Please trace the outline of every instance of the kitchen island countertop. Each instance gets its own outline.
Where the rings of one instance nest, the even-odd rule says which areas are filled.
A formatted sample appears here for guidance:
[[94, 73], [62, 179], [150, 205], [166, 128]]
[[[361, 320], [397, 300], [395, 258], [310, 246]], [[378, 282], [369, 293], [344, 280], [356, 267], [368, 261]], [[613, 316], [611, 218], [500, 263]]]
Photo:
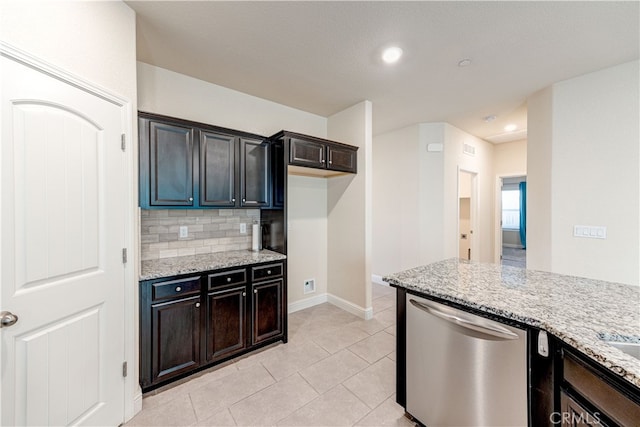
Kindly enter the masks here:
[[386, 276], [382, 279], [394, 286], [404, 288], [424, 296], [429, 296], [545, 330], [636, 386], [640, 388], [640, 361], [605, 343], [604, 339], [615, 341], [640, 342], [640, 287], [500, 265], [467, 261], [459, 259], [450, 259]]
[[230, 251], [206, 254], [176, 257], [153, 260], [142, 261], [141, 270], [139, 280], [141, 281], [192, 273], [228, 268], [281, 260], [287, 259], [285, 255], [275, 252], [267, 250], [263, 250], [256, 252], [249, 250], [238, 250], [236, 251]]

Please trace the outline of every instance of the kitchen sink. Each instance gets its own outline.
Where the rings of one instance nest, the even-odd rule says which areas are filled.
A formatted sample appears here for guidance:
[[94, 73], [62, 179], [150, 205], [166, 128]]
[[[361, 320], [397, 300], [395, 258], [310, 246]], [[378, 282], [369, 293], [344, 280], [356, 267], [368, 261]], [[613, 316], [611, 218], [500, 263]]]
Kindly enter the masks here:
[[627, 342], [613, 341], [605, 340], [604, 342], [614, 347], [631, 356], [640, 360], [640, 342]]

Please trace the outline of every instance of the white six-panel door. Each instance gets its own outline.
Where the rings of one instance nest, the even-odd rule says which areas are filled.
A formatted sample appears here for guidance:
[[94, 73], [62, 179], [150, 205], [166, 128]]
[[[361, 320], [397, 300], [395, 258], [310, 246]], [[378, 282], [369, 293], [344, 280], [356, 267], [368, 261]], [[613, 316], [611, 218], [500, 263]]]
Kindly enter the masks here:
[[1, 221], [1, 290], [0, 309], [19, 316], [15, 325], [1, 328], [1, 425], [118, 425], [123, 421], [124, 389], [122, 366], [124, 359], [124, 270], [122, 256], [125, 239], [126, 205], [125, 156], [119, 143], [125, 125], [122, 106], [39, 70], [2, 56], [1, 61], [1, 147], [0, 154], [1, 190], [0, 209]]

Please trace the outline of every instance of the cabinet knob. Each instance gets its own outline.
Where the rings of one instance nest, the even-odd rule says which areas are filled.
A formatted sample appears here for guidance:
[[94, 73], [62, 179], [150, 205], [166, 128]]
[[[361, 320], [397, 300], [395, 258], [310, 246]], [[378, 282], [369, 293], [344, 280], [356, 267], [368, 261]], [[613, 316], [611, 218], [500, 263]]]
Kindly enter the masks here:
[[254, 294], [257, 294], [258, 292], [258, 290], [256, 289], [254, 289]]
[[247, 201], [246, 200], [244, 197], [242, 200], [243, 203]]
[[332, 161], [330, 159], [329, 164], [332, 164]]
[[271, 270], [267, 270], [267, 274], [271, 275], [269, 274], [271, 274]]
[[193, 197], [189, 197], [189, 201], [193, 201]]
[[177, 292], [179, 292], [183, 289], [179, 286], [175, 288], [176, 293]]
[[235, 202], [237, 200], [234, 198], [232, 198], [232, 202]]
[[200, 307], [200, 303], [198, 301], [195, 305], [196, 308], [199, 308]]
[[227, 281], [228, 283], [232, 281], [232, 278], [231, 277], [227, 277]]
[[242, 295], [244, 297], [246, 297], [246, 292], [243, 292]]

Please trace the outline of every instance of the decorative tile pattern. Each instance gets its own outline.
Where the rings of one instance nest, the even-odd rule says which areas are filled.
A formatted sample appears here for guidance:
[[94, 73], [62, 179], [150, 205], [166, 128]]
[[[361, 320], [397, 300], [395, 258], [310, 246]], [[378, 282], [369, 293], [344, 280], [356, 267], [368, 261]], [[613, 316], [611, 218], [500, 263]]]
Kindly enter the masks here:
[[141, 271], [139, 280], [145, 280], [206, 271], [280, 260], [286, 259], [286, 256], [276, 252], [265, 250], [255, 252], [248, 250], [240, 250], [208, 254], [187, 256], [179, 256], [156, 260], [141, 261]]
[[[251, 226], [253, 222], [260, 220], [260, 209], [178, 209], [164, 210], [141, 210], [141, 257], [142, 261], [190, 255], [249, 249], [251, 248]], [[188, 238], [179, 238], [179, 232], [180, 226], [188, 226]], [[247, 223], [247, 234], [240, 234], [240, 223]]]
[[605, 343], [603, 337], [617, 337], [624, 341], [640, 342], [640, 287], [544, 272], [456, 259], [451, 259], [386, 276], [383, 280], [395, 286], [417, 292], [426, 297], [435, 297], [545, 330], [640, 388], [640, 361]]

